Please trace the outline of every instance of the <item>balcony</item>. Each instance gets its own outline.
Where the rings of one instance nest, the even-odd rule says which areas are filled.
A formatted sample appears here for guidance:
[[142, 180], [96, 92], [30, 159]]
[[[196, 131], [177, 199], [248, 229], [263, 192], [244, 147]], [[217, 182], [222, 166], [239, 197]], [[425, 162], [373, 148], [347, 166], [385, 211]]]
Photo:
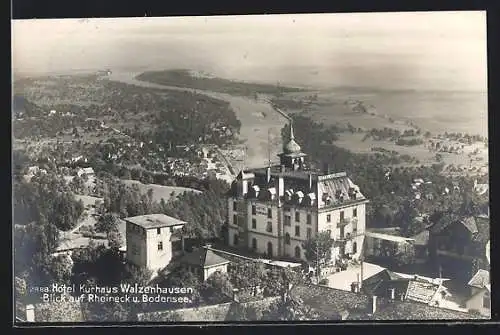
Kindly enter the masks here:
[[350, 223], [356, 224], [358, 221], [357, 222], [356, 218], [350, 219], [352, 218], [344, 218], [340, 220], [337, 223], [337, 227], [342, 227], [348, 225]]
[[358, 236], [363, 235], [356, 232], [352, 232], [354, 233], [347, 233], [336, 238], [336, 241], [341, 242], [345, 242], [354, 238]]

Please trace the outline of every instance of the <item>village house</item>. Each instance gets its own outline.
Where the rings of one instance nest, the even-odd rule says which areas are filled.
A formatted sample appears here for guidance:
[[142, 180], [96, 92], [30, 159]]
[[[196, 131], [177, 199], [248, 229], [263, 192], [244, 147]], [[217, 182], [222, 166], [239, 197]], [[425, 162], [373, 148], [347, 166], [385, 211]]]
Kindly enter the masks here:
[[80, 177], [84, 177], [91, 178], [95, 176], [95, 173], [92, 167], [87, 167], [89, 168], [81, 168], [77, 170], [77, 176]]
[[307, 155], [303, 153], [300, 146], [295, 142], [292, 125], [290, 123], [290, 139], [279, 156], [281, 164], [241, 171], [232, 184], [228, 199], [228, 242], [229, 246], [250, 250], [260, 254], [266, 254], [268, 258], [285, 257], [306, 261], [303, 243], [321, 232], [329, 232], [335, 243], [332, 249], [332, 261], [347, 258], [359, 258], [364, 239], [365, 227], [365, 207], [368, 201], [345, 172], [331, 174], [327, 167], [322, 171], [310, 169], [305, 159]]
[[442, 283], [448, 279], [434, 279], [416, 275], [412, 276], [393, 272], [387, 269], [363, 281], [362, 288], [364, 293], [380, 297], [384, 297], [392, 300], [409, 301], [426, 304], [433, 306], [439, 307], [445, 298], [451, 296], [448, 290]]
[[449, 214], [445, 214], [430, 226], [429, 231], [429, 257], [435, 263], [436, 269], [441, 269], [443, 275], [467, 282], [468, 278], [473, 270], [473, 266], [474, 261], [480, 261], [482, 265], [487, 263], [485, 252], [486, 245], [489, 240], [489, 217], [485, 216], [469, 217], [462, 218]]
[[240, 303], [235, 295], [232, 302], [221, 304], [191, 308], [167, 310], [159, 312], [141, 313], [137, 315], [138, 321], [154, 321], [158, 322], [179, 321], [205, 321], [217, 322], [247, 320], [252, 321], [262, 321], [263, 314], [272, 304], [292, 299], [318, 316], [313, 319], [326, 321], [343, 320], [465, 320], [482, 319], [482, 316], [457, 311], [449, 310], [411, 301], [401, 301], [365, 294], [339, 290], [317, 285], [298, 285], [292, 287], [280, 296], [265, 298], [255, 301]]
[[204, 281], [215, 272], [227, 273], [230, 261], [222, 257], [216, 253], [212, 250], [210, 244], [201, 248], [197, 248], [181, 257], [178, 261], [178, 263], [189, 271], [200, 277], [201, 280]]
[[471, 290], [470, 295], [465, 304], [468, 310], [472, 312], [477, 312], [484, 316], [489, 317], [491, 316], [491, 289], [489, 271], [484, 270], [480, 269], [471, 279], [468, 283]]
[[185, 222], [163, 214], [150, 214], [125, 218], [126, 226], [126, 260], [140, 267], [145, 267], [154, 271], [159, 271], [165, 268], [169, 264], [173, 257], [181, 255], [184, 249], [184, 239], [180, 231], [185, 224]]

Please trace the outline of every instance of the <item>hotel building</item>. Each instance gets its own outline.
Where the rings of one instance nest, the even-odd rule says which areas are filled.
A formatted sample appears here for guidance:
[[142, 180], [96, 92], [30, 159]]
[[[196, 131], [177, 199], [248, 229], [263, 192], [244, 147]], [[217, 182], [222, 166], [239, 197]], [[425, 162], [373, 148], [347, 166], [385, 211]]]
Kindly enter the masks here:
[[283, 153], [279, 154], [280, 164], [272, 166], [241, 171], [232, 184], [228, 200], [228, 245], [248, 249], [271, 257], [285, 257], [297, 260], [306, 260], [303, 244], [306, 240], [314, 237], [319, 232], [328, 231], [335, 242], [332, 252], [332, 261], [349, 254], [352, 258], [359, 258], [363, 244], [365, 229], [365, 206], [368, 202], [359, 189], [344, 172], [330, 173], [327, 168], [323, 171], [311, 169], [308, 165], [306, 155], [294, 139], [293, 127], [290, 123], [290, 140], [284, 145]]

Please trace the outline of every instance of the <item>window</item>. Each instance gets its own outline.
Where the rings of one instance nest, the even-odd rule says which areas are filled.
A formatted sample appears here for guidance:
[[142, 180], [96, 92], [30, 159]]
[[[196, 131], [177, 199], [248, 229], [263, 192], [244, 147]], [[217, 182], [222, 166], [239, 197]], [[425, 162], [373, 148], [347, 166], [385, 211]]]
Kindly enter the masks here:
[[237, 211], [237, 202], [233, 202], [233, 211]]
[[491, 301], [491, 297], [489, 292], [486, 292], [483, 297], [483, 308], [490, 309]]
[[285, 235], [285, 243], [286, 245], [290, 245], [290, 239], [291, 241], [290, 236], [290, 235], [291, 234], [287, 233]]
[[352, 253], [355, 254], [357, 253], [357, 243], [355, 242], [353, 242], [352, 247]]
[[300, 226], [295, 226], [295, 236], [300, 236]]
[[344, 217], [344, 211], [340, 211], [340, 221], [343, 222], [345, 218]]
[[291, 226], [291, 217], [287, 215], [285, 215], [284, 220], [284, 225], [287, 226]]
[[272, 222], [267, 222], [266, 231], [270, 233], [272, 233]]
[[307, 214], [307, 224], [310, 225], [311, 225], [312, 221], [311, 216], [311, 214]]
[[252, 249], [255, 250], [257, 249], [257, 242], [256, 238], [253, 238], [252, 241]]
[[267, 253], [269, 257], [272, 257], [273, 253], [273, 246], [271, 242], [268, 242], [267, 247]]
[[307, 239], [311, 239], [312, 235], [312, 230], [311, 228], [307, 228], [307, 232], [306, 233]]
[[301, 250], [299, 246], [296, 246], [295, 249], [295, 258], [301, 258]]
[[295, 222], [300, 222], [300, 212], [296, 212], [295, 215]]
[[157, 228], [157, 235], [160, 235], [161, 233], [161, 228]]
[[270, 208], [268, 208], [268, 212], [267, 216], [268, 218], [272, 218], [272, 209]]
[[325, 217], [327, 218], [327, 222], [331, 222], [331, 215], [329, 214]]
[[252, 229], [256, 229], [256, 220], [254, 217], [252, 220]]
[[357, 217], [357, 208], [354, 208], [353, 211], [353, 217]]
[[163, 249], [163, 244], [160, 240], [160, 242], [158, 242], [158, 251], [162, 251]]
[[238, 246], [239, 238], [238, 234], [234, 234], [234, 243], [232, 243], [236, 246], [237, 244]]
[[238, 220], [237, 215], [233, 215], [233, 223], [234, 225], [238, 225]]
[[256, 206], [254, 205], [252, 205], [252, 215], [256, 215]]

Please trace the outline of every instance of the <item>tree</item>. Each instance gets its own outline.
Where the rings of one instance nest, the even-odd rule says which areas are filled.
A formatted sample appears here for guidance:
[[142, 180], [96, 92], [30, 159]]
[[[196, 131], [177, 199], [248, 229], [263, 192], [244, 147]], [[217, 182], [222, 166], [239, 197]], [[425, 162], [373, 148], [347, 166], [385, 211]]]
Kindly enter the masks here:
[[123, 275], [122, 277], [124, 282], [132, 284], [145, 285], [151, 280], [152, 274], [151, 270], [143, 267], [140, 267], [130, 263], [127, 263], [124, 268]]
[[100, 216], [95, 226], [97, 232], [101, 232], [108, 233], [119, 230], [118, 229], [118, 219], [115, 214], [110, 213], [106, 213], [106, 214]]
[[50, 261], [48, 265], [48, 270], [51, 276], [54, 280], [54, 282], [62, 284], [69, 284], [71, 278], [72, 272], [73, 263], [69, 255], [60, 255], [59, 256], [53, 257]]
[[234, 287], [231, 283], [227, 274], [220, 272], [215, 272], [201, 285], [200, 292], [201, 296], [206, 303], [211, 304], [217, 304], [228, 301], [232, 296]]
[[265, 268], [263, 262], [254, 262], [250, 261], [248, 262], [244, 262], [238, 263], [231, 269], [230, 274], [230, 279], [232, 284], [237, 288], [241, 290], [248, 290], [250, 295], [255, 295], [257, 287], [262, 287], [265, 282]]
[[281, 299], [271, 305], [263, 314], [262, 319], [268, 321], [297, 321], [318, 320], [320, 315], [310, 307], [304, 304], [302, 300], [298, 298], [289, 297], [284, 299]]
[[331, 237], [329, 231], [322, 231], [312, 238], [307, 240], [303, 243], [303, 247], [305, 251], [305, 256], [308, 261], [312, 263], [316, 270], [317, 279], [319, 280], [321, 273], [322, 268], [330, 261], [332, 256], [331, 251], [334, 245], [334, 241]]

